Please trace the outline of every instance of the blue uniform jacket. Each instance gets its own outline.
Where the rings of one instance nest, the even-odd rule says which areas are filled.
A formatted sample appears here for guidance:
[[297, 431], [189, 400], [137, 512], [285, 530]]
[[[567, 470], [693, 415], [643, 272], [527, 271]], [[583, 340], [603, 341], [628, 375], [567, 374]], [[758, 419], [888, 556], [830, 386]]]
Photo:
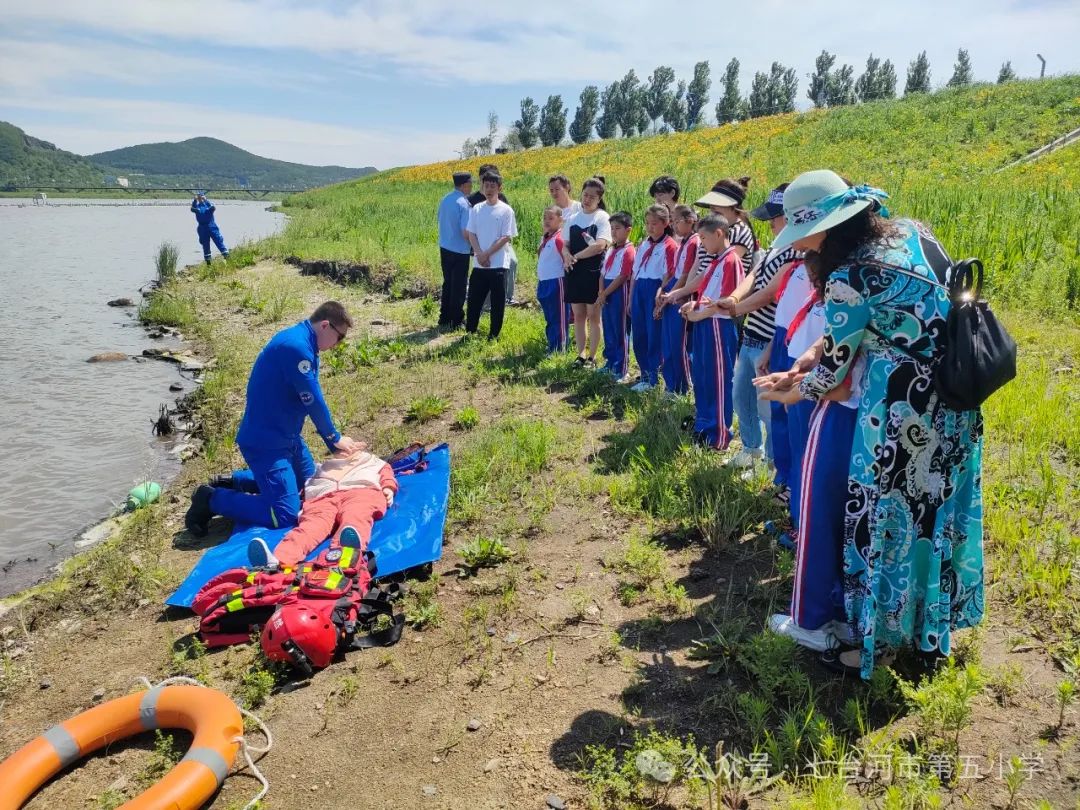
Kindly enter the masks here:
[[260, 352], [253, 366], [247, 388], [247, 405], [236, 436], [239, 447], [261, 450], [287, 449], [299, 440], [305, 417], [309, 416], [330, 451], [335, 451], [334, 445], [341, 437], [334, 424], [318, 380], [319, 362], [316, 334], [310, 322], [306, 320], [277, 333]]
[[198, 227], [201, 229], [214, 227], [216, 224], [214, 218], [214, 214], [216, 207], [208, 200], [201, 203], [193, 202], [190, 209], [195, 215]]

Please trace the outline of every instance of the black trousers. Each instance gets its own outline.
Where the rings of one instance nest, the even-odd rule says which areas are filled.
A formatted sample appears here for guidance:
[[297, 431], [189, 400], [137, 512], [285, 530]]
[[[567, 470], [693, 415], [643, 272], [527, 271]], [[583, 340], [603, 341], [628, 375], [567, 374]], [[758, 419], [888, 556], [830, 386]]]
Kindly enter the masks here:
[[505, 307], [505, 292], [506, 272], [505, 268], [493, 268], [473, 267], [468, 289], [468, 306], [466, 320], [466, 332], [476, 332], [485, 300], [490, 293], [490, 321], [489, 338], [496, 338], [500, 333], [504, 317]]
[[465, 315], [464, 311], [470, 258], [470, 254], [451, 251], [440, 247], [440, 257], [443, 280], [439, 320], [439, 325], [457, 327], [463, 323]]

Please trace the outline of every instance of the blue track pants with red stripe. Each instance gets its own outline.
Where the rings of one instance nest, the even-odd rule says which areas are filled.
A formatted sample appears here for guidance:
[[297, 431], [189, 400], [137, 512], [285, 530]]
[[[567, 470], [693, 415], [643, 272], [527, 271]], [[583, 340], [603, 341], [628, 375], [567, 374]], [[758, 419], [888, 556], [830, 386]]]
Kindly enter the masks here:
[[730, 442], [734, 414], [732, 390], [738, 340], [735, 322], [728, 318], [708, 318], [694, 323], [692, 331], [693, 354], [691, 366], [695, 403], [695, 431], [702, 436], [708, 445], [715, 449], [725, 449]]
[[804, 629], [815, 630], [832, 620], [845, 620], [842, 580], [845, 510], [852, 443], [856, 423], [857, 411], [838, 402], [821, 401], [812, 412], [802, 466], [800, 494], [797, 508], [799, 516], [791, 615], [797, 624]]
[[661, 279], [638, 278], [634, 281], [631, 296], [631, 326], [634, 355], [640, 369], [642, 380], [654, 386], [658, 382], [661, 357], [661, 322], [653, 316], [656, 300], [656, 296], [661, 284]]
[[[688, 339], [688, 323], [679, 313], [679, 305], [667, 305], [662, 309], [661, 324], [661, 371], [667, 391], [677, 394], [685, 394], [689, 390], [690, 362]], [[671, 291], [677, 282], [676, 276], [663, 286], [664, 293]]]
[[568, 309], [565, 299], [564, 284], [563, 277], [555, 279], [538, 281], [537, 292], [537, 298], [544, 315], [546, 323], [545, 332], [548, 352], [564, 351], [567, 345], [569, 320], [567, 315]]
[[605, 369], [620, 379], [626, 375], [628, 369], [629, 351], [629, 307], [628, 284], [624, 283], [607, 298], [601, 310], [601, 314], [604, 344], [603, 353], [605, 360]]

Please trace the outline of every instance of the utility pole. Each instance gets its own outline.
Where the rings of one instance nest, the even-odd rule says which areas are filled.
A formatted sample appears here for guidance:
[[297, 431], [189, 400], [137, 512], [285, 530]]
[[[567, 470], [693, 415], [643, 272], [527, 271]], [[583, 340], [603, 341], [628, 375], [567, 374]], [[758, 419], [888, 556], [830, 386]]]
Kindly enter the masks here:
[[1040, 78], [1044, 78], [1045, 74], [1046, 62], [1045, 58], [1040, 54], [1036, 54], [1037, 58], [1041, 61], [1041, 65]]

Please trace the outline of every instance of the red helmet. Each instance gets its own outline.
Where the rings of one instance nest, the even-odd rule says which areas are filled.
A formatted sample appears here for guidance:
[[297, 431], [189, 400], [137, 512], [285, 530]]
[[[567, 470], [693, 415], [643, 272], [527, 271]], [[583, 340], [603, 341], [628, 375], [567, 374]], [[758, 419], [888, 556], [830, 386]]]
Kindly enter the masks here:
[[310, 675], [315, 668], [323, 668], [329, 665], [336, 651], [338, 639], [338, 629], [328, 614], [324, 616], [307, 604], [294, 602], [281, 605], [270, 618], [261, 633], [261, 646], [268, 659], [295, 665]]

